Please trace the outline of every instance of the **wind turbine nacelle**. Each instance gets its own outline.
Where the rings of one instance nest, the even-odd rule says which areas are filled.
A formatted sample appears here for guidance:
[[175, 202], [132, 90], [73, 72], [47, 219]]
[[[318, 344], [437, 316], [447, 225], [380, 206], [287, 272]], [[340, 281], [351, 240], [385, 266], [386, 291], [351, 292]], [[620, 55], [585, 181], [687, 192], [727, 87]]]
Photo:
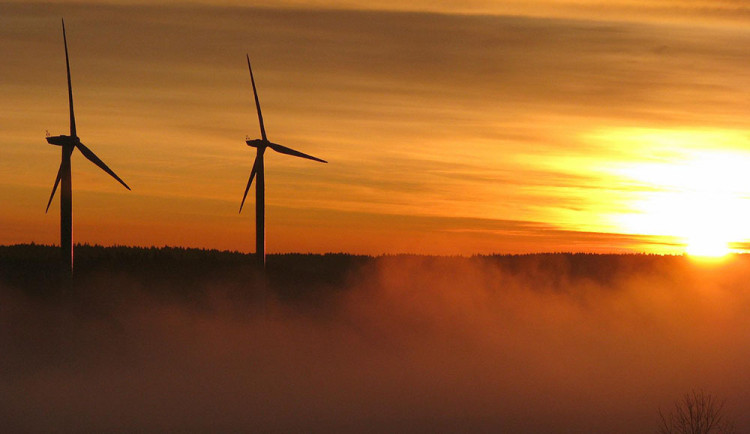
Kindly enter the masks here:
[[76, 138], [70, 136], [63, 135], [46, 137], [49, 144], [59, 146], [75, 146], [77, 142]]
[[252, 140], [248, 140], [246, 141], [247, 145], [253, 147], [257, 148], [266, 146], [266, 141], [265, 141], [261, 139], [256, 139]]

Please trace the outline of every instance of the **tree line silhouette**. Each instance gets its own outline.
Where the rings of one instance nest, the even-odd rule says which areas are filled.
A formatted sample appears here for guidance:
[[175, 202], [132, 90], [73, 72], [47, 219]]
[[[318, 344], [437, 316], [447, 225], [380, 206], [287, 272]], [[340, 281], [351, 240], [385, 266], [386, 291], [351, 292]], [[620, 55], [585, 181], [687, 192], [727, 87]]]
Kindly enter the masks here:
[[[367, 267], [374, 269], [391, 260], [417, 259], [438, 269], [459, 273], [463, 266], [476, 265], [498, 268], [507, 276], [535, 283], [535, 287], [551, 290], [563, 290], [573, 283], [591, 282], [608, 289], [612, 283], [639, 273], [678, 273], [693, 265], [688, 257], [636, 254], [547, 253], [542, 254], [454, 256], [393, 255], [371, 256], [340, 253], [316, 254], [289, 253], [268, 255], [265, 276], [255, 265], [254, 254], [234, 251], [175, 247], [147, 247], [105, 246], [84, 244], [77, 247], [75, 286], [97, 285], [107, 288], [107, 280], [125, 280], [132, 286], [147, 292], [161, 291], [162, 295], [187, 296], [199, 294], [213, 287], [220, 287], [240, 293], [250, 293], [265, 288], [279, 298], [287, 300], [308, 300], [323, 299], [342, 290]], [[32, 243], [0, 247], [0, 285], [31, 295], [43, 296], [57, 294], [62, 286], [69, 284], [69, 276], [59, 265], [59, 247]], [[743, 254], [738, 260], [747, 260]]]
[[100, 286], [105, 291], [109, 285], [108, 281], [128, 281], [128, 286], [148, 292], [163, 292], [157, 295], [186, 297], [202, 293], [213, 287], [220, 287], [238, 292], [251, 293], [267, 286], [277, 297], [290, 300], [321, 297], [344, 286], [348, 276], [373, 259], [368, 256], [332, 253], [322, 255], [293, 253], [269, 255], [265, 274], [255, 266], [254, 254], [208, 249], [173, 247], [128, 247], [124, 246], [76, 245], [76, 273], [71, 281], [66, 269], [60, 266], [58, 246], [31, 244], [0, 246], [0, 286], [34, 296], [55, 296], [65, 286], [82, 287]]

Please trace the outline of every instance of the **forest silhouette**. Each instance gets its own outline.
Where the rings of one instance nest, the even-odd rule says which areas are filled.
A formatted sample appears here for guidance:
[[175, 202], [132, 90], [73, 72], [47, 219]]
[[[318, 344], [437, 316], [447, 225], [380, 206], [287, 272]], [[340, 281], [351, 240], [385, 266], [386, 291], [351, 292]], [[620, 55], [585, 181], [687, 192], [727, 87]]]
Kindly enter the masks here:
[[[692, 266], [687, 256], [634, 254], [548, 253], [459, 256], [439, 256], [404, 254], [373, 256], [342, 253], [313, 254], [289, 253], [269, 255], [265, 276], [254, 264], [254, 254], [220, 250], [173, 247], [148, 247], [104, 246], [83, 244], [76, 245], [77, 257], [74, 285], [82, 288], [90, 286], [105, 276], [127, 279], [138, 288], [169, 288], [166, 292], [173, 295], [194, 296], [219, 284], [250, 297], [256, 291], [266, 288], [282, 300], [312, 300], [325, 297], [343, 288], [365, 268], [396, 259], [415, 258], [434, 264], [447, 271], [471, 264], [490, 265], [513, 277], [537, 281], [546, 288], [559, 290], [577, 282], [591, 282], [605, 286], [625, 277], [669, 268], [674, 269]], [[69, 283], [69, 273], [60, 268], [59, 247], [32, 243], [0, 247], [0, 284], [29, 295], [45, 296], [58, 294]]]

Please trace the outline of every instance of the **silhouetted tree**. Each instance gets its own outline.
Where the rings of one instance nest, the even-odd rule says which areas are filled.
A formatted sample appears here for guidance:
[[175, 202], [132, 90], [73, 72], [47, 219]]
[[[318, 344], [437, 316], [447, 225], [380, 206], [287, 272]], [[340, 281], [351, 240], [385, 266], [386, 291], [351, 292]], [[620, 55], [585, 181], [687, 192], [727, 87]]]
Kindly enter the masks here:
[[676, 401], [673, 410], [665, 415], [660, 408], [659, 412], [661, 421], [658, 434], [726, 434], [735, 433], [734, 424], [726, 417], [723, 401], [719, 402], [713, 396], [702, 391], [693, 391], [684, 395], [680, 400]]

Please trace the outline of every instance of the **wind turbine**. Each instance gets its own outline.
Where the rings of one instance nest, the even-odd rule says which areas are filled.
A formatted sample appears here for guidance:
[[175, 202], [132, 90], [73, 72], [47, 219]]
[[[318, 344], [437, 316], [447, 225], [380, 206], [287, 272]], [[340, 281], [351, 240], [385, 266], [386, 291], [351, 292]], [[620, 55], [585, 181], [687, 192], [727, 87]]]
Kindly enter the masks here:
[[255, 161], [247, 184], [239, 211], [241, 211], [254, 178], [257, 176], [256, 189], [256, 258], [258, 265], [261, 269], [265, 269], [265, 190], [264, 167], [264, 153], [267, 147], [280, 153], [325, 163], [326, 161], [269, 141], [266, 134], [261, 109], [251, 66], [249, 56], [246, 54], [260, 127], [261, 135], [261, 139], [245, 140], [248, 146], [255, 147], [257, 151]]
[[113, 177], [130, 191], [129, 186], [121, 179], [101, 160], [88, 148], [81, 142], [77, 135], [73, 105], [73, 99], [68, 52], [64, 20], [62, 20], [62, 26], [65, 50], [70, 116], [70, 135], [49, 136], [45, 139], [50, 144], [62, 147], [62, 158], [53, 189], [48, 202], [46, 212], [48, 211], [53, 198], [59, 184], [61, 184], [60, 205], [60, 222], [62, 257], [64, 269], [71, 273], [73, 269], [73, 256], [72, 203], [71, 156], [76, 148], [89, 160]]

